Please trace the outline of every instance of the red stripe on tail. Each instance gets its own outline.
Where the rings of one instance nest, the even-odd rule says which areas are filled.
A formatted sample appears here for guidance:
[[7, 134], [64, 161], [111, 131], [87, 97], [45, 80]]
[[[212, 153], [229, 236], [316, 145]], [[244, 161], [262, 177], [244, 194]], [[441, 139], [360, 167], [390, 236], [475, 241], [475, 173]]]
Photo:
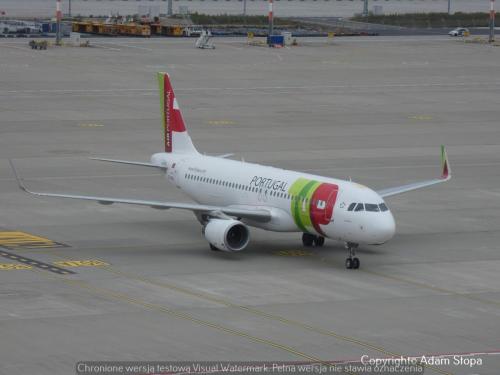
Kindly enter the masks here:
[[165, 107], [163, 113], [164, 113], [165, 129], [165, 152], [172, 152], [172, 132], [185, 132], [186, 129], [182, 115], [176, 100], [174, 91], [170, 82], [169, 76], [166, 73], [164, 76], [164, 88], [163, 92], [164, 96], [163, 101]]
[[185, 124], [181, 112], [177, 103], [173, 89], [171, 85], [170, 80], [168, 75], [166, 74], [164, 84], [164, 96], [165, 94], [164, 102], [166, 106], [167, 119], [169, 119], [169, 127], [171, 131], [178, 132], [182, 132], [186, 131]]

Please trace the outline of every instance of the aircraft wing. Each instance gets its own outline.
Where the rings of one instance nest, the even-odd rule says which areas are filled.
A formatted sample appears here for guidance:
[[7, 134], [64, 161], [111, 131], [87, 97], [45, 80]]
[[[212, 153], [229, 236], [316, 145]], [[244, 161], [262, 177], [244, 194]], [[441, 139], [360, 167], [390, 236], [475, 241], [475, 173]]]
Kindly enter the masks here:
[[74, 199], [94, 201], [104, 205], [110, 205], [114, 203], [119, 203], [136, 205], [147, 206], [157, 209], [179, 209], [205, 213], [216, 216], [229, 216], [250, 219], [265, 222], [270, 221], [272, 217], [270, 211], [263, 209], [242, 208], [204, 205], [193, 203], [183, 203], [156, 201], [133, 199], [129, 199], [110, 197], [93, 196], [39, 192], [29, 190], [24, 184], [22, 180], [18, 175], [16, 170], [10, 158], [9, 161], [20, 189], [32, 195], [50, 197]]
[[441, 145], [441, 158], [442, 172], [440, 178], [430, 180], [422, 181], [400, 186], [387, 188], [376, 192], [382, 197], [387, 197], [426, 187], [430, 186], [447, 181], [451, 179], [451, 171], [450, 171], [448, 159], [445, 147]]

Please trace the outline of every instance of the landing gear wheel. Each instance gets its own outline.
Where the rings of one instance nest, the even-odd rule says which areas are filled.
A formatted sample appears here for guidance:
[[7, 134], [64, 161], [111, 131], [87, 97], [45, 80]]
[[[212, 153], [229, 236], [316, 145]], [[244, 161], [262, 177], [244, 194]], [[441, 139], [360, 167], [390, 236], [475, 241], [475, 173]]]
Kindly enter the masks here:
[[316, 236], [314, 240], [314, 245], [318, 247], [322, 247], [323, 246], [325, 242], [325, 238], [321, 236]]
[[359, 269], [360, 263], [359, 258], [355, 257], [352, 260], [352, 269]]
[[347, 258], [345, 262], [345, 265], [346, 269], [352, 269], [353, 263], [351, 258]]
[[302, 238], [302, 240], [303, 246], [308, 247], [312, 247], [316, 236], [313, 235], [308, 233], [303, 233]]
[[222, 251], [216, 247], [212, 244], [210, 242], [209, 246], [210, 244], [210, 250], [215, 251]]
[[355, 249], [359, 246], [357, 245], [359, 244], [347, 242], [349, 243], [346, 243], [346, 248], [348, 251], [348, 257], [345, 262], [345, 265], [347, 269], [358, 269], [360, 265], [360, 261], [359, 258], [355, 257]]

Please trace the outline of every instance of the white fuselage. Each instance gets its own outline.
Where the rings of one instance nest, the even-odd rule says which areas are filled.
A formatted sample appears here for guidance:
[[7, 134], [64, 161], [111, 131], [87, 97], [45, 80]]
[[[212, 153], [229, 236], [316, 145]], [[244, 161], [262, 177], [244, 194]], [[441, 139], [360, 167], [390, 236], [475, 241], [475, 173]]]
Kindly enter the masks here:
[[381, 244], [392, 238], [395, 232], [395, 223], [391, 212], [387, 209], [383, 200], [376, 192], [362, 185], [347, 181], [244, 162], [198, 154], [166, 153], [156, 153], [151, 158], [151, 163], [167, 168], [167, 179], [198, 203], [217, 206], [228, 206], [238, 208], [261, 208], [271, 211], [272, 219], [266, 223], [247, 219], [240, 220], [251, 226], [273, 231], [290, 232], [305, 232], [347, 242], [362, 244]]

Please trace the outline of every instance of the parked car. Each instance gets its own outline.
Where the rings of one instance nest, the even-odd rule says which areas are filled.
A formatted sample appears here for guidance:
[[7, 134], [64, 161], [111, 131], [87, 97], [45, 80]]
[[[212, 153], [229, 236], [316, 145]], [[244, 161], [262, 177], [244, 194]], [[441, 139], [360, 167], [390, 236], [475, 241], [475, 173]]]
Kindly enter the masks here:
[[451, 36], [457, 37], [458, 36], [466, 36], [470, 35], [470, 31], [466, 28], [459, 27], [449, 32], [448, 35]]

